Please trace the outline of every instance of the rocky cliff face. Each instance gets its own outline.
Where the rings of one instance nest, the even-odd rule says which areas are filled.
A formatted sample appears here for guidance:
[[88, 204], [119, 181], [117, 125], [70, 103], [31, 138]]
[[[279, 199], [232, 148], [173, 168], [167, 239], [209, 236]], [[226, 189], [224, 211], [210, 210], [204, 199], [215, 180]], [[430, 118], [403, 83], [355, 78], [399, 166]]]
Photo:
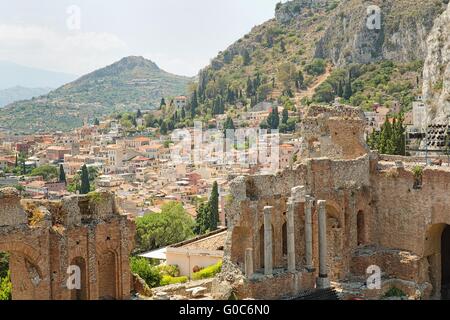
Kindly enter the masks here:
[[[368, 63], [383, 60], [389, 60], [403, 62], [414, 60], [424, 60], [426, 55], [426, 39], [433, 25], [434, 20], [444, 9], [444, 0], [431, 0], [415, 1], [411, 0], [389, 1], [375, 1], [371, 3], [361, 0], [342, 0], [334, 14], [330, 16], [328, 26], [324, 35], [316, 47], [316, 56], [331, 60], [335, 65], [340, 66], [350, 63]], [[380, 28], [371, 28], [367, 27], [368, 18], [374, 14], [367, 9], [372, 3], [380, 8]]]
[[424, 76], [423, 93], [425, 101], [429, 107], [428, 112], [428, 121], [436, 123], [448, 122], [450, 115], [450, 3], [447, 9], [440, 17], [436, 19], [434, 26], [428, 38], [427, 45], [428, 46], [427, 55], [424, 66]]

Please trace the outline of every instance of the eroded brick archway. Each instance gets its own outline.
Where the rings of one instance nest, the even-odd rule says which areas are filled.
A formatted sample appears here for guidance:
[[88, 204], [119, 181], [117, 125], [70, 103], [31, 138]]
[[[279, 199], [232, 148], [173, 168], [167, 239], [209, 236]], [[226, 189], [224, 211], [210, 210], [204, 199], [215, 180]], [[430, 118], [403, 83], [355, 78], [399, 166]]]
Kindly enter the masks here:
[[[97, 299], [101, 298], [118, 299], [129, 299], [131, 290], [131, 277], [129, 263], [129, 256], [134, 244], [135, 224], [130, 220], [116, 211], [113, 195], [106, 192], [99, 192], [95, 197], [83, 196], [64, 197], [61, 201], [39, 201], [21, 200], [14, 188], [0, 189], [0, 252], [9, 252], [9, 268], [11, 272], [12, 296], [13, 300], [42, 300]], [[79, 290], [71, 288], [68, 281], [72, 275], [69, 266], [79, 266], [82, 286]]]
[[17, 300], [44, 299], [49, 299], [50, 295], [49, 281], [49, 277], [46, 258], [40, 253], [39, 249], [28, 243], [17, 241], [9, 241], [7, 236], [3, 234], [0, 238], [0, 252], [4, 252], [9, 254], [9, 268], [11, 276], [12, 290], [12, 299]]

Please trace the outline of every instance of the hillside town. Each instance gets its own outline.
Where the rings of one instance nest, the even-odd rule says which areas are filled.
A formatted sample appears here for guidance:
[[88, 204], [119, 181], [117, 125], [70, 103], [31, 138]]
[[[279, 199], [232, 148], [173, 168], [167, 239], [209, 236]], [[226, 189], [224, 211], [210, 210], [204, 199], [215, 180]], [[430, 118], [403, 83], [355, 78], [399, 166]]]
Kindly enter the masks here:
[[276, 3], [274, 18], [253, 27], [247, 34], [216, 55], [194, 77], [169, 73], [144, 56], [128, 55], [87, 73], [79, 77], [35, 70], [7, 62], [0, 69], [52, 78], [59, 84], [39, 96], [29, 96], [26, 88], [8, 87], [5, 105], [0, 107], [0, 300], [249, 300], [450, 300], [450, 199], [447, 191], [450, 178], [449, 30], [450, 6], [446, 0], [423, 0], [412, 8], [411, 0], [386, 1], [376, 6], [360, 0], [293, 0]]

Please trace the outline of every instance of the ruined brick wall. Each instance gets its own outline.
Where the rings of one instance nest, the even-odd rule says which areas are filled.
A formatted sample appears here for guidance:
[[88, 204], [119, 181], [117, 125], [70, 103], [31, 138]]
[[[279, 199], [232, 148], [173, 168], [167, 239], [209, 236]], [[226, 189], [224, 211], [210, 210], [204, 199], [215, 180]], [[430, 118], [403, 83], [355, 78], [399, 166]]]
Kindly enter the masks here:
[[364, 115], [359, 109], [346, 106], [333, 107], [323, 106], [311, 106], [307, 111], [304, 119], [302, 119], [301, 128], [301, 135], [304, 140], [304, 145], [302, 149], [302, 158], [308, 158], [327, 157], [337, 159], [354, 159], [362, 156], [368, 153], [368, 149], [366, 145], [364, 137], [365, 121]]
[[[246, 289], [238, 288], [237, 292], [264, 292], [270, 287], [280, 289], [273, 291], [272, 297], [292, 294], [293, 285], [272, 286], [269, 278], [264, 280], [248, 281], [243, 274], [244, 266], [244, 253], [246, 248], [253, 248], [253, 268], [258, 273], [263, 274], [263, 207], [272, 205], [273, 251], [273, 265], [276, 270], [277, 276], [287, 281], [293, 277], [283, 276], [287, 269], [287, 258], [285, 230], [287, 203], [292, 188], [300, 185], [305, 187], [306, 194], [313, 196], [317, 200], [327, 200], [328, 261], [331, 279], [340, 280], [346, 277], [350, 271], [351, 252], [357, 247], [357, 213], [362, 212], [370, 213], [371, 208], [368, 203], [370, 198], [370, 160], [368, 155], [354, 160], [310, 159], [292, 169], [282, 171], [275, 175], [262, 175], [236, 178], [231, 184], [232, 200], [226, 207], [229, 223], [229, 234], [225, 249], [223, 281], [228, 277], [233, 281], [237, 279], [244, 279]], [[304, 203], [300, 203], [294, 210], [295, 250], [297, 270], [304, 270], [305, 260], [305, 243], [304, 230], [305, 226]], [[312, 213], [313, 235], [313, 261], [316, 269], [318, 265], [318, 214], [315, 207]], [[311, 282], [306, 281], [297, 290], [310, 289]], [[311, 277], [306, 273], [300, 273], [306, 278]]]
[[[65, 198], [61, 201], [21, 201], [15, 190], [9, 189], [0, 191], [0, 251], [11, 253], [10, 266], [13, 289], [13, 299], [129, 299], [131, 289], [128, 257], [134, 245], [135, 224], [124, 216], [118, 214], [111, 194], [101, 192], [83, 196]], [[67, 285], [67, 268], [71, 265], [77, 265], [81, 270], [81, 290], [68, 290]]]
[[[285, 229], [287, 202], [293, 187], [303, 186], [306, 194], [317, 200], [326, 200], [328, 265], [330, 279], [341, 282], [358, 279], [363, 283], [367, 278], [367, 268], [372, 265], [380, 266], [384, 278], [381, 290], [365, 291], [366, 297], [379, 297], [393, 285], [409, 293], [418, 293], [423, 298], [440, 295], [442, 266], [441, 257], [441, 238], [444, 230], [450, 223], [450, 198], [448, 194], [450, 182], [450, 169], [446, 167], [429, 167], [421, 172], [414, 168], [416, 159], [393, 156], [380, 156], [375, 152], [368, 152], [363, 139], [363, 125], [360, 111], [346, 107], [337, 108], [314, 106], [309, 109], [302, 123], [302, 135], [307, 144], [299, 164], [292, 169], [287, 169], [274, 175], [265, 175], [238, 177], [230, 184], [231, 198], [226, 207], [228, 222], [228, 233], [225, 249], [223, 271], [217, 281], [223, 288], [228, 287], [244, 297], [258, 297], [266, 295], [277, 298], [313, 287], [314, 281], [298, 281], [317, 277], [319, 243], [317, 205], [312, 206], [313, 264], [317, 271], [305, 270], [305, 213], [303, 201], [294, 210], [294, 228], [296, 273], [287, 272]], [[264, 225], [263, 210], [264, 206], [272, 206], [273, 276], [263, 275]], [[253, 249], [253, 267], [257, 275], [248, 279], [245, 275], [245, 251], [248, 247]]]
[[445, 226], [450, 224], [450, 199], [448, 195], [450, 180], [450, 170], [444, 167], [440, 168], [436, 167], [423, 170], [420, 187], [415, 186], [416, 177], [412, 171], [412, 167], [398, 168], [393, 166], [373, 173], [372, 178], [375, 211], [370, 222], [373, 231], [371, 241], [383, 248], [394, 248], [410, 252], [420, 258], [422, 267], [417, 273], [412, 275], [405, 271], [402, 278], [413, 278], [418, 282], [428, 282], [433, 285], [436, 295], [440, 291], [441, 265], [441, 236]]

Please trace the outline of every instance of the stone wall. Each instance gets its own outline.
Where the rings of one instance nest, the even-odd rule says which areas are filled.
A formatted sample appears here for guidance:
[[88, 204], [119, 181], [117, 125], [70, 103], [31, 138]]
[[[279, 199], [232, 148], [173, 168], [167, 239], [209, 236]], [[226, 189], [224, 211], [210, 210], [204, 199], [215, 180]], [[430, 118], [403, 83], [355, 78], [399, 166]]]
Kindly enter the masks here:
[[[82, 196], [67, 197], [59, 201], [40, 201], [20, 200], [19, 195], [13, 189], [0, 190], [0, 251], [10, 252], [10, 266], [13, 289], [13, 299], [31, 299], [35, 300], [46, 299], [54, 300], [77, 299], [128, 299], [131, 291], [129, 261], [129, 255], [134, 245], [135, 224], [116, 212], [113, 195], [103, 192]], [[81, 272], [81, 290], [71, 290], [67, 289], [68, 269], [70, 265], [79, 267]]]
[[[450, 198], [448, 194], [450, 183], [450, 168], [433, 166], [420, 170], [408, 158], [380, 156], [374, 151], [359, 155], [366, 147], [361, 145], [361, 141], [344, 130], [349, 138], [335, 142], [331, 157], [311, 157], [311, 153], [293, 168], [271, 175], [246, 176], [238, 177], [231, 182], [231, 198], [225, 209], [228, 219], [228, 233], [225, 249], [223, 270], [217, 281], [223, 288], [227, 288], [245, 297], [261, 297], [270, 293], [271, 298], [279, 298], [326, 284], [324, 276], [338, 283], [361, 281], [360, 286], [365, 286], [367, 268], [372, 265], [380, 266], [383, 278], [382, 289], [373, 291], [365, 290], [363, 295], [372, 298], [382, 296], [388, 289], [396, 284], [408, 292], [420, 291], [420, 298], [439, 297], [442, 283], [441, 238], [446, 227], [450, 225]], [[348, 129], [355, 125], [356, 114], [344, 108], [340, 121], [333, 119], [335, 109], [314, 107], [308, 111], [303, 131], [312, 136], [331, 138], [333, 125]], [[325, 268], [326, 275], [319, 276], [320, 258], [319, 221], [318, 200], [325, 200], [326, 247]], [[307, 266], [306, 215], [306, 203], [311, 203], [312, 255], [312, 266]], [[287, 214], [293, 200], [295, 205], [293, 211], [293, 253], [289, 255], [287, 247]], [[265, 267], [265, 252], [272, 253], [271, 261], [273, 269]], [[294, 190], [301, 186], [303, 195], [295, 201]], [[289, 257], [296, 259], [294, 269], [289, 270]], [[272, 236], [265, 225], [266, 220], [271, 222]], [[312, 281], [297, 281], [310, 278], [317, 279], [317, 285]], [[268, 216], [263, 213], [270, 207]], [[352, 154], [352, 144], [356, 151]]]

